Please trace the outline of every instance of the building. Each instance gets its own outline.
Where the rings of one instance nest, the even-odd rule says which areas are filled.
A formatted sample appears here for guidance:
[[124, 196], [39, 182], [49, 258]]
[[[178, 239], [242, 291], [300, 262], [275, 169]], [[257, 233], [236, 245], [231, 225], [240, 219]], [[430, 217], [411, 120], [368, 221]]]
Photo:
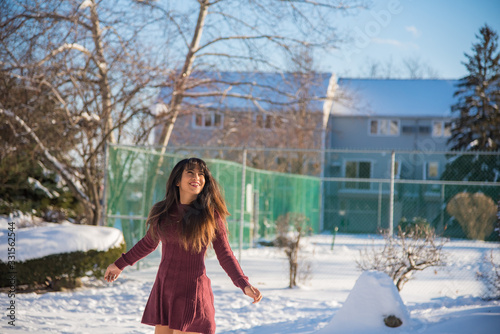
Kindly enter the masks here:
[[[337, 81], [328, 73], [305, 73], [224, 72], [220, 73], [197, 73], [194, 79], [193, 88], [188, 90], [183, 101], [183, 109], [175, 124], [169, 144], [173, 146], [218, 147], [238, 147], [318, 150], [323, 149], [326, 135], [326, 122], [324, 118], [325, 101], [329, 87]], [[302, 152], [286, 152], [277, 150], [273, 152], [249, 152], [247, 159], [250, 166], [264, 169], [301, 174], [319, 175], [320, 169], [317, 152], [309, 154]], [[218, 151], [214, 157], [242, 162], [238, 156], [228, 156], [230, 151]], [[167, 87], [161, 91], [160, 99], [167, 105], [171, 98], [171, 89]], [[204, 82], [197, 86], [196, 82]]]
[[[447, 161], [448, 140], [451, 134], [451, 106], [454, 102], [455, 80], [358, 79], [338, 78], [329, 73], [297, 73], [231, 72], [213, 73], [205, 72], [193, 75], [193, 83], [184, 98], [182, 112], [175, 125], [169, 145], [177, 147], [245, 147], [276, 148], [276, 151], [249, 152], [247, 158], [248, 166], [269, 170], [326, 177], [323, 192], [323, 210], [322, 229], [330, 229], [337, 226], [341, 231], [371, 233], [387, 226], [389, 207], [389, 181], [391, 174], [391, 152], [395, 151], [395, 178], [403, 180], [439, 180]], [[395, 186], [394, 219], [395, 224], [402, 218], [422, 217], [438, 225], [443, 223], [443, 188], [436, 184], [399, 184]], [[203, 152], [211, 157], [241, 162], [241, 151], [226, 150]], [[162, 89], [160, 98], [167, 106], [172, 94], [171, 88]], [[287, 151], [282, 149], [296, 149], [305, 151]], [[324, 157], [318, 153], [326, 149]]]
[[[325, 182], [325, 230], [338, 226], [341, 230], [351, 232], [374, 232], [381, 228], [387, 228], [389, 208], [389, 184], [385, 182], [370, 182], [370, 180], [388, 180], [391, 175], [391, 151], [395, 151], [395, 178], [407, 180], [438, 180], [443, 172], [447, 161], [445, 153], [449, 148], [448, 140], [451, 135], [451, 106], [454, 102], [454, 93], [457, 81], [446, 80], [342, 79], [338, 81], [338, 93], [344, 97], [334, 103], [328, 126], [327, 148], [325, 174], [327, 178], [338, 178], [359, 179], [359, 182]], [[409, 219], [418, 216], [435, 223], [442, 219], [442, 190], [439, 185], [425, 184], [395, 184], [394, 221], [396, 225], [403, 217]]]

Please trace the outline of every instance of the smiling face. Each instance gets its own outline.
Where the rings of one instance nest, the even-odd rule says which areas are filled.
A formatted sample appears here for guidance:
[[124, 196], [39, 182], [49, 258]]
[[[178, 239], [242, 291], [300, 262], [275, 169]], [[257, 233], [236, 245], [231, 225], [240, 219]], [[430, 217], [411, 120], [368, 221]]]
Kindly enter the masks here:
[[181, 204], [188, 204], [194, 201], [204, 188], [205, 182], [205, 176], [202, 170], [196, 165], [192, 168], [186, 167], [182, 173], [181, 180], [177, 185], [179, 189], [180, 201]]

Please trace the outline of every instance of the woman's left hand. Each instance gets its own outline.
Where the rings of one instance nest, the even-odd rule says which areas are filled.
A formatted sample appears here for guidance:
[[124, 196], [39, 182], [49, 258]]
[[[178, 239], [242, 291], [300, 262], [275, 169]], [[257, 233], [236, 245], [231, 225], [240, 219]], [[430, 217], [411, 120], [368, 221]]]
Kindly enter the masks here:
[[254, 300], [253, 304], [257, 303], [262, 299], [262, 295], [260, 291], [256, 288], [250, 285], [245, 287], [244, 292], [246, 295], [254, 299]]

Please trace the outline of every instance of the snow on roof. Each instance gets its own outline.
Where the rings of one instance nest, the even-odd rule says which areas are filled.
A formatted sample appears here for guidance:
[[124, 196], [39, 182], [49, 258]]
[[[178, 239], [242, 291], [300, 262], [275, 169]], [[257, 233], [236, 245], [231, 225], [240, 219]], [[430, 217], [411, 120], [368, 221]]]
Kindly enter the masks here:
[[[187, 90], [188, 97], [185, 97], [183, 101], [186, 105], [199, 106], [206, 108], [241, 110], [261, 110], [268, 111], [281, 109], [287, 105], [297, 103], [301, 97], [311, 98], [308, 109], [321, 112], [326, 95], [331, 73], [314, 73], [309, 77], [301, 76], [295, 73], [247, 72], [200, 72], [192, 75], [195, 87]], [[172, 87], [163, 87], [160, 93], [160, 99], [168, 104], [172, 95]], [[254, 101], [248, 97], [255, 97]], [[199, 85], [202, 81], [206, 84]]]
[[[183, 101], [186, 107], [210, 109], [251, 110], [269, 111], [278, 110], [287, 105], [297, 103], [300, 97], [307, 96], [312, 99], [308, 106], [310, 110], [319, 112], [323, 110], [324, 100], [327, 94], [331, 73], [314, 73], [309, 77], [305, 78], [293, 73], [249, 72], [199, 72], [192, 75], [192, 82], [193, 87], [187, 90], [187, 96]], [[336, 100], [333, 104], [332, 115], [359, 115], [410, 117], [451, 117], [450, 106], [455, 103], [454, 94], [458, 80], [422, 79], [363, 79], [342, 78], [338, 79], [338, 90], [335, 94]], [[168, 104], [172, 95], [172, 87], [162, 87], [159, 98]], [[255, 101], [249, 100], [250, 96], [254, 97]]]
[[[119, 246], [124, 240], [122, 232], [118, 229], [109, 227], [82, 225], [78, 225], [66, 222], [60, 224], [48, 223], [44, 226], [39, 227], [19, 228], [14, 228], [16, 248], [15, 246], [15, 261], [24, 261], [32, 259], [41, 258], [48, 255], [91, 250], [105, 251], [111, 248]], [[8, 246], [8, 229], [7, 219], [1, 217], [0, 242], [1, 249], [7, 250]], [[8, 251], [0, 252], [0, 260], [4, 262], [8, 261]]]
[[458, 80], [419, 79], [356, 79], [342, 78], [338, 80], [339, 90], [338, 94], [346, 98], [334, 103], [332, 114], [337, 115], [356, 115], [410, 117], [452, 117], [450, 106], [457, 102], [453, 96]]

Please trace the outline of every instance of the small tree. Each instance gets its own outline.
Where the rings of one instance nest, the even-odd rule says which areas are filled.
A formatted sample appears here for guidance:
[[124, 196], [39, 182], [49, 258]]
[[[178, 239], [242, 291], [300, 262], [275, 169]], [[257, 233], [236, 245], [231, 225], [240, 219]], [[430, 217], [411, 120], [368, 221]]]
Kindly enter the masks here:
[[474, 193], [474, 194], [463, 192], [454, 196], [448, 203], [446, 209], [451, 216], [455, 217], [468, 237], [472, 239], [483, 240], [492, 233], [494, 226], [494, 222], [496, 219], [496, 207], [494, 201], [489, 197], [481, 193]]
[[384, 233], [384, 245], [382, 249], [374, 246], [360, 251], [360, 257], [356, 262], [358, 267], [363, 270], [375, 270], [384, 272], [392, 278], [398, 290], [401, 291], [405, 283], [411, 279], [414, 272], [423, 270], [429, 267], [443, 265], [443, 253], [442, 249], [447, 239], [437, 239], [433, 229], [422, 228], [418, 225], [413, 225], [411, 228], [404, 230], [399, 225], [396, 238], [390, 233]]
[[493, 250], [492, 250], [489, 256], [485, 255], [484, 263], [486, 264], [487, 270], [482, 270], [477, 273], [477, 278], [484, 283], [487, 290], [486, 296], [490, 298], [499, 299], [500, 297], [500, 266], [498, 262], [498, 257], [496, 257], [496, 262]]
[[[275, 243], [276, 246], [282, 248], [287, 256], [289, 264], [289, 288], [297, 287], [297, 281], [299, 269], [299, 254], [301, 237], [305, 234], [308, 218], [301, 214], [287, 213], [288, 214], [279, 216], [276, 222], [277, 236]], [[310, 266], [305, 266], [300, 270], [310, 271]], [[306, 273], [303, 277], [308, 277]]]

